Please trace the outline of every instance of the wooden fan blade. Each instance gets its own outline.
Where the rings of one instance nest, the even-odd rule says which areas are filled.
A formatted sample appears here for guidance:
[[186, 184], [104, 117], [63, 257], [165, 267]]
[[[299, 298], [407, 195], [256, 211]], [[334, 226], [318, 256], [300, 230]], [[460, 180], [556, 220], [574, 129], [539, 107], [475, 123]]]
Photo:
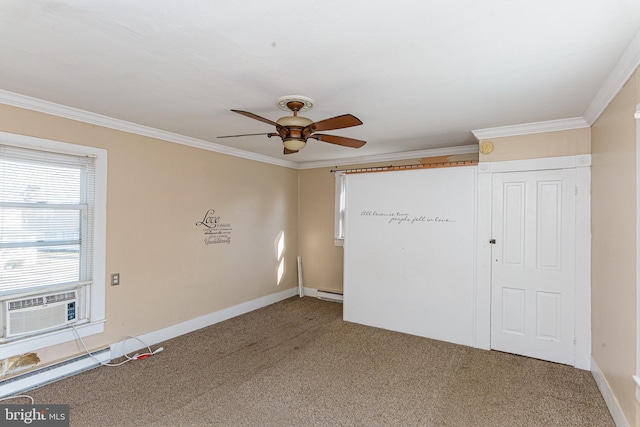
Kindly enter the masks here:
[[366, 141], [359, 140], [355, 139], [332, 135], [320, 134], [314, 134], [308, 137], [317, 140], [334, 144], [349, 147], [355, 148], [359, 148], [365, 145]]
[[217, 136], [217, 138], [225, 138], [242, 137], [249, 136], [266, 135], [269, 137], [274, 136], [278, 136], [278, 134], [276, 133], [254, 133], [250, 134], [245, 134], [233, 135]]
[[312, 123], [307, 127], [312, 129], [313, 132], [318, 131], [322, 131], [339, 129], [362, 125], [362, 121], [350, 114], [346, 114], [344, 115], [338, 116], [331, 118]]
[[285, 156], [287, 154], [291, 154], [299, 152], [296, 150], [293, 150], [287, 149], [285, 146], [283, 154], [284, 152]]
[[259, 121], [278, 127], [281, 127], [277, 123], [270, 120], [249, 112], [238, 110], [234, 110], [232, 109], [231, 111]]

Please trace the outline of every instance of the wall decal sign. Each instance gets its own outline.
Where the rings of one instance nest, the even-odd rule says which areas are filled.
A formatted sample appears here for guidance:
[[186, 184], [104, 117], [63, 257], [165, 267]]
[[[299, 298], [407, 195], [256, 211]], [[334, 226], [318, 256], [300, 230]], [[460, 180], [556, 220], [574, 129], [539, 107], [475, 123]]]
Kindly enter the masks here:
[[204, 235], [204, 241], [205, 245], [225, 243], [229, 244], [231, 241], [231, 234], [232, 228], [230, 223], [221, 223], [221, 217], [217, 215], [214, 209], [209, 209], [204, 215], [203, 219], [195, 223], [195, 226], [202, 227]]
[[389, 224], [408, 224], [431, 223], [452, 223], [457, 221], [447, 217], [423, 215], [410, 215], [409, 213], [396, 211], [394, 212], [385, 212], [373, 210], [365, 210], [360, 212], [360, 216], [381, 218]]

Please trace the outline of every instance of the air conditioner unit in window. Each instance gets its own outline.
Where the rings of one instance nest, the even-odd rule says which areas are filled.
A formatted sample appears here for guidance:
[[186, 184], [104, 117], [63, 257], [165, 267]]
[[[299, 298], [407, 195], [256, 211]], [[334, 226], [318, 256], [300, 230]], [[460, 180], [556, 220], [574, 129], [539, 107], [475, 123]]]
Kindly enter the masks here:
[[13, 337], [41, 332], [71, 324], [77, 321], [77, 290], [38, 295], [17, 299], [4, 301], [4, 317], [6, 320], [5, 338]]

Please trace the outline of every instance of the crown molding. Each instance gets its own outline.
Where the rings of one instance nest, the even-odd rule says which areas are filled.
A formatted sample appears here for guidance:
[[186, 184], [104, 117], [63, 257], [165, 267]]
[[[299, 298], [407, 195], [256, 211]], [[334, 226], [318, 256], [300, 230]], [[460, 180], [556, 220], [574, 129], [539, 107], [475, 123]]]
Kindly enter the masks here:
[[279, 159], [250, 152], [207, 141], [149, 127], [97, 114], [74, 108], [22, 95], [0, 90], [0, 103], [48, 114], [130, 133], [162, 140], [210, 151], [265, 163], [296, 169], [298, 168], [298, 163]]
[[308, 169], [328, 167], [332, 167], [389, 161], [405, 160], [418, 158], [450, 155], [463, 154], [478, 153], [478, 144], [469, 145], [445, 148], [433, 149], [374, 155], [347, 158], [334, 160], [307, 162], [298, 164], [298, 169]]
[[513, 136], [590, 127], [598, 118], [640, 65], [640, 30], [632, 40], [596, 95], [589, 104], [582, 117], [523, 124], [510, 126], [481, 129], [472, 131], [473, 135], [479, 140], [498, 137]]
[[618, 93], [631, 76], [640, 65], [640, 30], [631, 42], [602, 86], [587, 108], [583, 116], [590, 127], [599, 117], [605, 109]]
[[581, 117], [571, 118], [529, 123], [500, 127], [489, 128], [470, 131], [478, 141], [493, 138], [524, 135], [531, 134], [557, 131], [586, 128], [590, 125]]
[[399, 160], [433, 156], [459, 154], [474, 153], [478, 151], [477, 145], [448, 148], [397, 153], [357, 157], [345, 159], [301, 163], [278, 159], [190, 137], [145, 126], [42, 100], [6, 91], [0, 90], [0, 103], [91, 124], [139, 135], [167, 141], [242, 158], [294, 169], [304, 169], [373, 162]]

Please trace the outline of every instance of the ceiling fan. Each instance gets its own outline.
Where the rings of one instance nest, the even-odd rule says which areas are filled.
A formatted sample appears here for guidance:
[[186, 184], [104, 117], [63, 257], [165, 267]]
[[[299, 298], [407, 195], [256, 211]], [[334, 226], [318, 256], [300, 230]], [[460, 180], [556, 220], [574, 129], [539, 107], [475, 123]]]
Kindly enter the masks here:
[[263, 122], [275, 126], [277, 133], [265, 133], [219, 136], [218, 138], [240, 137], [256, 135], [278, 136], [282, 139], [284, 147], [284, 154], [296, 153], [306, 146], [306, 142], [309, 138], [346, 147], [359, 148], [367, 143], [361, 140], [333, 135], [322, 134], [315, 132], [347, 128], [364, 124], [359, 119], [350, 114], [346, 114], [315, 122], [305, 117], [298, 116], [298, 112], [310, 109], [313, 105], [313, 100], [302, 96], [296, 95], [280, 97], [276, 103], [280, 109], [292, 111], [293, 115], [280, 118], [275, 122], [250, 112], [232, 109], [231, 111]]

